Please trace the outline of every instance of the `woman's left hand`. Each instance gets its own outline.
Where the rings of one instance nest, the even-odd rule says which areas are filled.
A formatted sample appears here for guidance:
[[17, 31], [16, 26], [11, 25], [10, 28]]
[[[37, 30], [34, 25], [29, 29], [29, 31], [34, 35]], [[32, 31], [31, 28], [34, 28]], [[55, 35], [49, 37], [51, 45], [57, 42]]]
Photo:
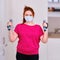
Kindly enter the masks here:
[[43, 21], [42, 27], [43, 25], [43, 29], [45, 32], [48, 28], [48, 23], [45, 21]]
[[40, 38], [43, 43], [47, 43], [48, 39], [48, 30], [47, 32], [48, 27], [48, 23], [44, 21], [43, 20], [43, 24], [42, 24], [44, 32], [44, 36], [43, 34]]

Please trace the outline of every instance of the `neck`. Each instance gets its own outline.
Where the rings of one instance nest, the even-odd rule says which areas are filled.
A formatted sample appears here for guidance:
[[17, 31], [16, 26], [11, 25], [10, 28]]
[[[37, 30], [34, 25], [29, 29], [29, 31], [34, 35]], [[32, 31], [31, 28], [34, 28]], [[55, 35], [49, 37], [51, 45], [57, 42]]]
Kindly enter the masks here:
[[25, 24], [33, 25], [34, 24], [31, 20], [31, 22], [25, 22]]

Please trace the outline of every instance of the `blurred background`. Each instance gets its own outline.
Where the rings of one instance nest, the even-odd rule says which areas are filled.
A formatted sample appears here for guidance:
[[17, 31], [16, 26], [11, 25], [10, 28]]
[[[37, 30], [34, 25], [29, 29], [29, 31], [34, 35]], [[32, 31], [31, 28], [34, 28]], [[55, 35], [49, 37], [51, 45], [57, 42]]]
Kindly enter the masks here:
[[41, 41], [40, 45], [41, 45], [39, 49], [39, 54], [40, 60], [60, 60], [60, 51], [59, 53], [60, 49], [60, 0], [0, 0], [0, 60], [17, 60], [15, 58], [16, 54], [16, 50], [17, 40], [13, 43], [10, 42], [8, 36], [8, 32], [6, 26], [7, 22], [11, 19], [13, 20], [14, 27], [15, 27], [17, 23], [21, 23], [22, 22], [23, 10], [24, 6], [27, 6], [25, 5], [30, 6], [34, 9], [35, 12], [35, 15], [34, 22], [38, 24], [42, 25], [43, 20], [46, 20], [47, 21], [49, 25], [48, 30], [48, 35], [49, 39], [48, 37], [48, 43], [47, 44], [43, 44]]
[[49, 34], [48, 43], [47, 44], [43, 44], [41, 41], [40, 45], [41, 45], [39, 49], [39, 54], [40, 60], [60, 60], [60, 0], [0, 0], [0, 60], [17, 60], [15, 58], [16, 54], [16, 50], [17, 40], [13, 43], [10, 42], [8, 36], [8, 32], [6, 26], [7, 22], [11, 19], [13, 20], [14, 27], [15, 27], [17, 23], [21, 23], [22, 21], [23, 10], [24, 6], [27, 6], [25, 5], [30, 6], [34, 9], [35, 12], [35, 15], [34, 22], [38, 24], [42, 25], [43, 20], [46, 20], [47, 21], [49, 25], [48, 30], [48, 36]]
[[60, 60], [60, 0], [48, 0], [48, 25], [49, 23], [48, 32], [49, 37], [48, 42], [48, 60]]

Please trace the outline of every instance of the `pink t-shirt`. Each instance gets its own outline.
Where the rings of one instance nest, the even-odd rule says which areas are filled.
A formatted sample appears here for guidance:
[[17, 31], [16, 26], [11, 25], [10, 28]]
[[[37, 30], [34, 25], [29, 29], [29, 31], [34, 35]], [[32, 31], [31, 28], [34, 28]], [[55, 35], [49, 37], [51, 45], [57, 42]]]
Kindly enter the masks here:
[[25, 24], [17, 24], [17, 26], [16, 26], [14, 31], [18, 34], [19, 41], [18, 42], [17, 48], [17, 52], [24, 54], [31, 55], [40, 53], [38, 52], [39, 50], [39, 48], [40, 36], [43, 35], [43, 31], [41, 27], [39, 26], [41, 25], [36, 25], [32, 26]]

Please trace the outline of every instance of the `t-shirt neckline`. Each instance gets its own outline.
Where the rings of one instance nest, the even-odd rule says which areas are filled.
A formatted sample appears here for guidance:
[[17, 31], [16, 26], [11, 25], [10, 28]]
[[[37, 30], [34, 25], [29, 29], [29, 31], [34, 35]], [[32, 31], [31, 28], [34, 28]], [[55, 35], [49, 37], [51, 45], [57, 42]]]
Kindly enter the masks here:
[[36, 26], [36, 24], [32, 25], [24, 24], [24, 25], [32, 27]]

